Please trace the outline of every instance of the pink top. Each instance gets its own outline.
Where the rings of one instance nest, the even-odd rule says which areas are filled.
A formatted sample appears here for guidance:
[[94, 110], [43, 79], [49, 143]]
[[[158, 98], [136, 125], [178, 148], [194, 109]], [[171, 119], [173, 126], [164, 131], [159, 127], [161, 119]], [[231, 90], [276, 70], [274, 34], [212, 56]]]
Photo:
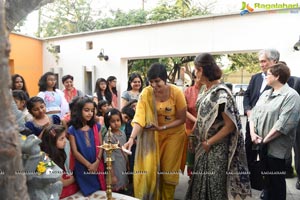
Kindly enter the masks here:
[[[187, 103], [187, 111], [192, 114], [192, 115], [196, 117], [197, 115], [196, 107], [196, 103], [199, 91], [199, 90], [198, 86], [194, 85], [189, 87], [184, 91], [185, 98]], [[189, 130], [191, 130], [193, 127], [194, 126], [194, 122], [187, 118], [186, 119], [186, 128]]]
[[118, 108], [118, 100], [117, 95], [112, 92], [112, 103], [114, 108]]

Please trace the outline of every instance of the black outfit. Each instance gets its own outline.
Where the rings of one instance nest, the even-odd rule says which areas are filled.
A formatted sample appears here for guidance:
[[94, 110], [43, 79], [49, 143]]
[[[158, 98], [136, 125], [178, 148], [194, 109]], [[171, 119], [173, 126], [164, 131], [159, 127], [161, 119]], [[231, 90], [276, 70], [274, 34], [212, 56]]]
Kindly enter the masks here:
[[[297, 130], [295, 140], [295, 142], [293, 146], [295, 154], [294, 161], [295, 159], [295, 167], [297, 174], [299, 180], [300, 178], [300, 139], [300, 121], [297, 128]], [[291, 76], [288, 80], [287, 82], [290, 87], [297, 91], [297, 92], [300, 96], [300, 79], [299, 77]], [[287, 160], [286, 158], [285, 167], [287, 174], [293, 174], [292, 161], [292, 156], [290, 154], [290, 156]]]
[[[245, 115], [247, 116], [247, 111], [251, 110], [256, 104], [260, 96], [263, 92], [264, 91], [271, 88], [270, 86], [266, 86], [262, 92], [260, 92], [263, 81], [262, 73], [258, 73], [252, 76], [247, 89], [244, 94], [243, 104], [244, 108]], [[253, 145], [250, 134], [250, 128], [249, 123], [247, 120], [246, 126], [245, 143], [245, 147], [248, 165], [250, 172], [253, 167], [252, 167], [254, 164], [257, 158], [258, 151], [257, 150], [253, 150], [252, 145]], [[251, 185], [253, 187], [255, 183], [253, 183], [255, 177], [251, 176], [251, 174], [250, 173]], [[258, 189], [260, 188], [256, 188], [254, 189]]]
[[[131, 150], [132, 154], [128, 156], [129, 164], [130, 173], [131, 172], [133, 172], [134, 167], [134, 163], [136, 147], [135, 141], [131, 148]], [[127, 138], [127, 142], [128, 141], [131, 135], [132, 130], [133, 128], [131, 124], [132, 120], [129, 120], [125, 125], [125, 133]], [[128, 175], [129, 179], [129, 182], [132, 183], [133, 183], [133, 175], [131, 174]]]
[[[280, 159], [273, 157], [267, 156], [265, 162], [266, 165], [268, 169], [267, 174], [263, 177], [265, 177], [264, 181], [265, 185], [265, 187], [263, 199], [266, 200], [286, 200], [286, 188], [285, 173], [281, 170], [285, 168], [285, 161], [284, 159]], [[284, 185], [284, 187], [280, 186]]]

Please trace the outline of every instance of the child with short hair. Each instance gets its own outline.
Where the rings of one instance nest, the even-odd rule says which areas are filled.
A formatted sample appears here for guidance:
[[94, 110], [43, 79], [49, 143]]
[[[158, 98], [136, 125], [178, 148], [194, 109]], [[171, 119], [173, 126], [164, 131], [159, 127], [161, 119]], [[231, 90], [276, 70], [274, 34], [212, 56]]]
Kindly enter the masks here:
[[14, 100], [19, 110], [22, 111], [24, 118], [25, 122], [32, 120], [32, 116], [28, 111], [28, 110], [26, 106], [28, 99], [29, 99], [26, 93], [24, 92], [26, 91], [20, 90], [13, 90], [12, 93]]
[[41, 138], [42, 135], [41, 134], [43, 131], [44, 127], [45, 127], [51, 124], [60, 124], [61, 122], [60, 117], [56, 115], [52, 115], [50, 118], [46, 113], [46, 106], [44, 100], [40, 97], [36, 96], [31, 98], [30, 98], [27, 103], [27, 108], [30, 114], [32, 115], [33, 119], [25, 123], [25, 126], [31, 130], [31, 132], [40, 138]]
[[[128, 171], [128, 159], [126, 154], [120, 149], [117, 149], [112, 152], [112, 160], [113, 158], [112, 167], [112, 180], [116, 180], [113, 186], [113, 191], [114, 191], [118, 192], [127, 194], [127, 188], [129, 181], [128, 182], [128, 177], [126, 173], [123, 173]], [[112, 108], [105, 113], [104, 118], [105, 125], [107, 129], [111, 128], [111, 134], [107, 133], [104, 139], [107, 143], [109, 135], [111, 138], [111, 142], [115, 144], [119, 143], [119, 147], [123, 146], [126, 142], [127, 141], [125, 133], [120, 130], [120, 129], [122, 122], [122, 118], [121, 113], [118, 109]], [[106, 158], [106, 154], [104, 153], [104, 154]]]
[[107, 111], [111, 108], [108, 101], [106, 100], [100, 100], [97, 106], [97, 110], [98, 122], [99, 122], [101, 126], [101, 131], [103, 139], [106, 134], [107, 132], [107, 130], [104, 123], [104, 116]]
[[61, 192], [60, 198], [64, 198], [76, 193], [79, 189], [75, 181], [75, 180], [74, 176], [70, 173], [70, 169], [67, 167], [69, 160], [67, 160], [67, 154], [64, 149], [67, 143], [66, 132], [66, 130], [64, 126], [60, 125], [50, 125], [46, 127], [45, 128], [45, 129], [42, 136], [42, 143], [40, 144], [41, 148], [41, 150], [45, 152], [49, 157], [58, 166], [62, 169], [64, 173], [62, 175], [61, 180], [63, 184], [62, 194]]
[[87, 97], [83, 97], [78, 100], [76, 104], [76, 109], [72, 110], [71, 117], [70, 126], [68, 129], [69, 136], [72, 152], [75, 159], [74, 175], [82, 193], [84, 196], [88, 196], [98, 190], [105, 190], [106, 188], [104, 174], [104, 164], [102, 159], [102, 155], [103, 149], [96, 147], [102, 145], [102, 138], [100, 130], [101, 126], [94, 121], [95, 109], [94, 103], [92, 99]]

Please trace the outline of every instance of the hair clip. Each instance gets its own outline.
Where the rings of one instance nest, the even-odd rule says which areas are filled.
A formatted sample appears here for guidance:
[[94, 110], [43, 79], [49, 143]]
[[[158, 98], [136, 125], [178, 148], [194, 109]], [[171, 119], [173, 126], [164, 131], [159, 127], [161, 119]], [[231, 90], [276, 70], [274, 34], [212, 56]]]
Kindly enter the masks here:
[[111, 112], [108, 112], [108, 117], [112, 116], [111, 115]]

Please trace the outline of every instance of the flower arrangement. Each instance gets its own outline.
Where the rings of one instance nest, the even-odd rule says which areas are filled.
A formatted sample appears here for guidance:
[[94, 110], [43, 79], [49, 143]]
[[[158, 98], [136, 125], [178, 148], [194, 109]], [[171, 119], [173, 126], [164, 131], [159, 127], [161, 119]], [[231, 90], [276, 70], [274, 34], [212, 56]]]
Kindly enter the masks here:
[[37, 166], [36, 169], [36, 170], [40, 176], [42, 174], [45, 172], [46, 172], [47, 168], [52, 167], [56, 166], [55, 165], [55, 163], [51, 160], [49, 161], [40, 161]]
[[27, 138], [25, 135], [21, 135], [21, 138], [24, 142]]

